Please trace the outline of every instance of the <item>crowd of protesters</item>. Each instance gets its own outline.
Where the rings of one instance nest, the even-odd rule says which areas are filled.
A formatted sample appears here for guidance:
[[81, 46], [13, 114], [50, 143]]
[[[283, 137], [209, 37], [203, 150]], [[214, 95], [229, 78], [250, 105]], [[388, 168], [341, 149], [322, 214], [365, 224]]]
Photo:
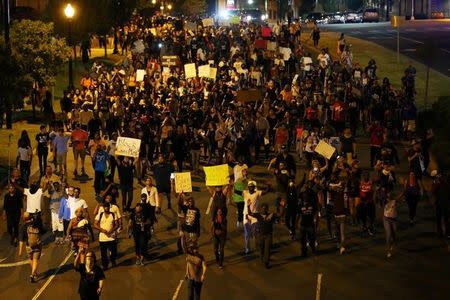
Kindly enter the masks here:
[[[450, 236], [448, 178], [434, 170], [428, 174], [429, 148], [433, 138], [431, 130], [421, 139], [414, 133], [417, 110], [415, 103], [415, 68], [406, 68], [401, 87], [393, 88], [388, 78], [379, 78], [375, 59], [365, 66], [353, 61], [352, 49], [343, 36], [338, 40], [337, 60], [332, 50], [323, 49], [314, 57], [301, 41], [302, 27], [296, 23], [272, 26], [268, 35], [266, 26], [254, 23], [203, 27], [201, 21], [170, 18], [160, 15], [147, 18], [136, 15], [119, 33], [125, 59], [112, 68], [96, 62], [81, 81], [81, 88], [66, 92], [61, 102], [62, 117], [51, 124], [50, 131], [43, 125], [36, 138], [41, 179], [38, 184], [30, 182], [30, 166], [33, 155], [31, 140], [24, 130], [18, 144], [17, 168], [12, 172], [4, 209], [12, 244], [28, 241], [27, 252], [32, 263], [31, 281], [35, 281], [42, 242], [37, 237], [44, 227], [53, 231], [58, 245], [69, 239], [76, 254], [75, 267], [81, 274], [80, 294], [99, 295], [104, 285], [104, 270], [116, 265], [118, 235], [127, 224], [127, 234], [135, 240], [136, 265], [144, 265], [153, 231], [163, 204], [169, 209], [176, 205], [179, 236], [178, 251], [186, 254], [190, 299], [199, 299], [207, 265], [196, 244], [200, 235], [200, 211], [195, 204], [195, 193], [180, 193], [172, 203], [172, 173], [190, 169], [192, 174], [202, 176], [201, 165], [227, 164], [233, 169], [230, 184], [224, 187], [211, 187], [210, 227], [217, 264], [223, 268], [228, 230], [232, 230], [228, 220], [231, 202], [236, 208], [237, 218], [236, 230], [244, 229], [243, 248], [245, 254], [250, 253], [254, 238], [265, 267], [270, 267], [270, 253], [274, 223], [286, 226], [293, 240], [300, 239], [301, 255], [317, 251], [319, 223], [323, 220], [330, 238], [336, 239], [339, 254], [345, 253], [348, 247], [347, 226], [360, 226], [364, 236], [374, 236], [377, 211], [381, 211], [386, 237], [386, 256], [391, 257], [396, 233], [397, 205], [403, 200], [407, 201], [411, 226], [416, 222], [417, 204], [426, 194], [422, 178], [431, 176], [438, 235]], [[67, 185], [67, 177], [72, 173], [78, 181], [93, 175], [95, 195], [83, 195], [98, 201], [93, 217], [89, 216], [87, 202], [81, 198], [80, 187]], [[141, 139], [139, 157], [133, 158], [114, 155], [118, 136]], [[412, 144], [407, 154], [411, 173], [402, 182], [395, 173], [400, 160], [395, 144], [398, 140]], [[217, 78], [185, 78], [183, 65], [188, 62], [217, 68]], [[274, 186], [253, 181], [249, 167], [263, 163], [274, 176]], [[361, 168], [359, 139], [369, 138], [370, 169]], [[93, 228], [99, 231], [102, 270], [96, 266], [95, 254], [88, 249], [94, 239]], [[336, 148], [335, 154], [327, 159], [315, 151], [319, 141], [324, 141]], [[275, 191], [277, 196], [276, 212], [262, 202], [263, 193]], [[26, 198], [25, 230], [19, 231], [18, 226], [23, 208], [22, 197]], [[241, 99], [241, 91], [261, 91], [261, 96], [254, 99]], [[67, 156], [71, 146], [75, 165], [67, 168]], [[314, 45], [318, 47], [320, 31], [317, 27], [313, 30]], [[132, 198], [138, 182], [141, 190], [139, 199]], [[146, 70], [142, 80], [136, 76], [136, 70]], [[86, 156], [92, 160], [92, 171], [85, 164]], [[167, 56], [175, 56], [174, 64], [167, 63]], [[275, 49], [266, 50], [268, 43], [276, 43]], [[188, 22], [196, 25], [193, 30], [185, 28]]]

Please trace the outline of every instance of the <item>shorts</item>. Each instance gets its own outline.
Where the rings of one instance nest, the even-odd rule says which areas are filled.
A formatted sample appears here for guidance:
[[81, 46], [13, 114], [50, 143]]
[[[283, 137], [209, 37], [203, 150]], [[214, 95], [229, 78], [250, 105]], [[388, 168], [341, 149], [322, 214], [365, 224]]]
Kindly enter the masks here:
[[64, 231], [63, 224], [59, 219], [58, 212], [54, 211], [51, 211], [51, 217], [52, 231], [55, 232], [59, 231], [62, 232]]
[[77, 161], [78, 157], [81, 157], [81, 159], [84, 159], [86, 155], [86, 149], [82, 148], [82, 149], [73, 148], [73, 153], [75, 161], [76, 159]]
[[26, 250], [27, 256], [30, 260], [36, 259], [40, 259], [42, 250], [42, 245], [41, 245], [38, 247], [32, 248], [28, 246], [26, 246]]
[[67, 165], [66, 164], [66, 159], [67, 153], [65, 152], [61, 154], [59, 153], [58, 152], [56, 158], [57, 164]]

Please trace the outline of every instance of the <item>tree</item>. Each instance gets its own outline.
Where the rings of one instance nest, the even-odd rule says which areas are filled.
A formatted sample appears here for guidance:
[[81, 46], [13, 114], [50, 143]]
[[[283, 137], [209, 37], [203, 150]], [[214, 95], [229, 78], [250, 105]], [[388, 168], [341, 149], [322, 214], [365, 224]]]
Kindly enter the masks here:
[[200, 15], [204, 13], [206, 9], [206, 1], [204, 0], [176, 0], [173, 5], [173, 9], [174, 11], [184, 15]]
[[[13, 23], [11, 30], [11, 55], [15, 61], [16, 68], [18, 68], [19, 82], [31, 82], [34, 84], [24, 86], [27, 95], [36, 90], [36, 86], [46, 86], [52, 84], [55, 76], [59, 70], [61, 65], [66, 62], [70, 54], [70, 50], [64, 39], [55, 37], [53, 23], [45, 23], [41, 21], [21, 20], [22, 21]], [[36, 97], [31, 97], [33, 112], [33, 117], [35, 117], [35, 113]]]

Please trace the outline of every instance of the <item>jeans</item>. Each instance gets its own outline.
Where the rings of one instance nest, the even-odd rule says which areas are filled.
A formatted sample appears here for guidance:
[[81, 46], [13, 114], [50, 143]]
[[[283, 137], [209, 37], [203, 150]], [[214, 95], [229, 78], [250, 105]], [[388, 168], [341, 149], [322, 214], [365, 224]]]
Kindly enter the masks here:
[[226, 234], [223, 233], [218, 235], [214, 234], [214, 251], [216, 259], [216, 262], [221, 266], [223, 265], [224, 255], [224, 249], [226, 241]]
[[16, 214], [7, 214], [7, 231], [13, 240], [14, 239], [18, 238], [19, 233], [19, 229], [20, 217], [21, 217], [20, 213]]
[[122, 202], [122, 207], [124, 211], [130, 209], [133, 199], [133, 186], [121, 186]]
[[238, 222], [243, 222], [243, 212], [245, 204], [245, 203], [243, 200], [242, 202], [238, 202], [236, 203], [237, 209], [237, 214], [238, 214], [237, 218]]
[[200, 300], [200, 295], [202, 287], [202, 282], [195, 281], [190, 279], [188, 279], [188, 299], [191, 300]]
[[28, 161], [20, 160], [19, 163], [20, 168], [20, 172], [22, 179], [23, 179], [28, 183], [30, 175], [30, 161]]
[[94, 187], [96, 194], [99, 194], [101, 190], [105, 187], [105, 172], [95, 171], [94, 186]]
[[369, 222], [369, 229], [373, 230], [373, 227], [375, 219], [375, 211], [376, 211], [374, 202], [362, 202], [357, 206], [359, 216], [362, 222], [364, 228], [367, 228], [367, 219]]
[[406, 200], [408, 206], [409, 214], [409, 218], [410, 220], [414, 220], [416, 216], [417, 207], [419, 198], [415, 196], [408, 196], [407, 195]]
[[[113, 241], [99, 242], [100, 246], [101, 255], [101, 259], [103, 268], [107, 268], [109, 264], [109, 260], [110, 261], [114, 264], [117, 256], [117, 241]], [[108, 256], [108, 251], [110, 252]]]
[[114, 182], [115, 172], [117, 167], [117, 163], [115, 157], [111, 156], [109, 162], [110, 160], [110, 175], [109, 177], [111, 182]]
[[244, 224], [244, 234], [245, 244], [245, 248], [249, 250], [250, 248], [250, 239], [253, 235], [255, 238], [258, 231], [258, 223], [254, 223], [252, 224], [249, 222], [248, 222]]
[[260, 234], [258, 238], [258, 244], [260, 252], [260, 257], [263, 263], [267, 265], [268, 263], [269, 265], [270, 258], [270, 254], [272, 243], [272, 234]]
[[200, 158], [200, 150], [191, 150], [191, 154], [192, 160], [191, 165], [192, 163], [192, 169], [193, 171], [197, 171], [200, 170], [200, 166], [199, 162]]
[[370, 146], [370, 164], [372, 168], [376, 162], [376, 160], [380, 155], [381, 151], [381, 147], [375, 146]]
[[314, 224], [311, 226], [302, 226], [300, 227], [300, 231], [301, 251], [302, 255], [306, 256], [307, 254], [307, 242], [309, 242], [309, 244], [313, 253], [315, 252], [315, 247], [316, 235], [315, 228]]
[[292, 233], [293, 236], [295, 236], [296, 229], [297, 213], [297, 208], [288, 208], [286, 212], [285, 222], [287, 227]]
[[336, 234], [337, 239], [339, 244], [339, 247], [345, 247], [345, 221], [346, 217], [345, 215], [341, 215], [339, 216], [335, 216]]
[[386, 235], [386, 245], [388, 248], [389, 249], [392, 245], [394, 242], [396, 238], [396, 230], [397, 232], [396, 225], [396, 219], [385, 217], [383, 217], [383, 223]]
[[38, 156], [39, 164], [40, 176], [42, 177], [45, 173], [46, 168], [47, 164], [48, 150], [39, 150], [39, 148], [37, 152]]
[[147, 249], [148, 239], [149, 241], [148, 234], [144, 231], [145, 232], [140, 231], [142, 232], [137, 232], [134, 234], [135, 252], [137, 256], [145, 256], [147, 253]]

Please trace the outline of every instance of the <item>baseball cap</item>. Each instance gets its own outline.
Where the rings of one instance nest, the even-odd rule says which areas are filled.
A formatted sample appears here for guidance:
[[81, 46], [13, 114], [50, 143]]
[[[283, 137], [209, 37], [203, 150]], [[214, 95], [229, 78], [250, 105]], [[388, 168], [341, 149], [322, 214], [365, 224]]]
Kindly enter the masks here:
[[255, 181], [249, 181], [248, 184], [249, 188], [251, 186], [256, 187], [257, 185]]

